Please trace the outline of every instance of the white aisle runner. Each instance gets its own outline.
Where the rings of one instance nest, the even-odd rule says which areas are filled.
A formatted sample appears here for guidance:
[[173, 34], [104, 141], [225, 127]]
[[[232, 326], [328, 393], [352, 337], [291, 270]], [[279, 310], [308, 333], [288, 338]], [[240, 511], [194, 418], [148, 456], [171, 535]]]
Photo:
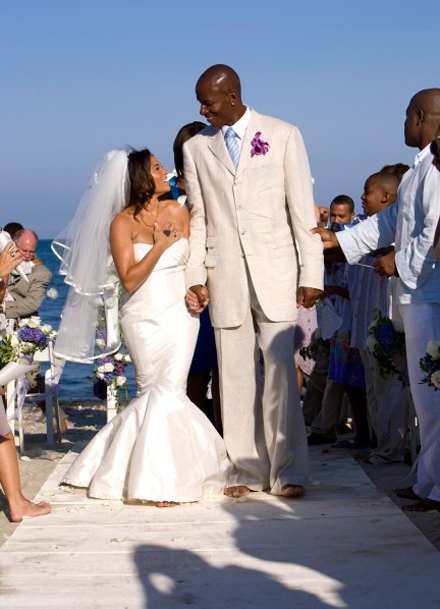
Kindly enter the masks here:
[[256, 492], [244, 500], [219, 499], [209, 503], [188, 505], [167, 509], [87, 499], [83, 490], [63, 491], [57, 487], [61, 477], [75, 457], [74, 452], [66, 455], [40, 491], [37, 500], [50, 500], [54, 507], [52, 514], [46, 517], [25, 520], [0, 550], [0, 605], [2, 609], [138, 608], [159, 609], [191, 606], [198, 609], [236, 608], [317, 609], [331, 607], [362, 609], [402, 609], [420, 607], [432, 609], [440, 607], [440, 554], [394, 504], [374, 486], [359, 466], [343, 450], [324, 455], [318, 446], [311, 450], [311, 485], [307, 496], [299, 500], [285, 500]]

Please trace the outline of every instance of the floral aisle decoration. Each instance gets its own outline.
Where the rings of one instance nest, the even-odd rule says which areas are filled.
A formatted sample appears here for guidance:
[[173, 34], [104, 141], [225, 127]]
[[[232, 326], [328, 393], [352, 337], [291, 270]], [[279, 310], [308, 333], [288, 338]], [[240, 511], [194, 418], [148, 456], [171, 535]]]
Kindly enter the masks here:
[[125, 369], [126, 365], [131, 362], [130, 355], [119, 351], [112, 355], [107, 355], [100, 359], [98, 365], [94, 367], [95, 380], [94, 381], [94, 395], [103, 400], [107, 399], [107, 388], [111, 387], [115, 393], [117, 401], [118, 409], [121, 405], [121, 389], [125, 391], [126, 402], [128, 403], [129, 399], [126, 374]]
[[383, 378], [394, 375], [405, 384], [408, 384], [406, 364], [406, 354], [405, 335], [402, 322], [390, 319], [379, 312], [378, 316], [370, 325], [368, 330], [367, 345], [368, 351], [374, 355], [378, 365], [379, 372]]
[[420, 359], [420, 368], [424, 374], [424, 378], [420, 382], [434, 388], [435, 392], [440, 389], [440, 341], [430, 341], [427, 346], [427, 352], [425, 356]]
[[[117, 352], [112, 354], [108, 354], [102, 353], [101, 357], [97, 360], [98, 364], [94, 368], [94, 396], [102, 400], [108, 400], [110, 391], [116, 400], [117, 410], [122, 407], [121, 392], [124, 391], [127, 404], [129, 400], [126, 372], [126, 365], [131, 362], [130, 356], [125, 351], [122, 332], [119, 331], [120, 346]], [[98, 315], [96, 333], [96, 346], [98, 351], [105, 352], [108, 346], [106, 310], [115, 308], [119, 310], [119, 303], [123, 300], [125, 293], [120, 282], [116, 282], [114, 291], [97, 296]]]
[[0, 341], [0, 363], [5, 365], [11, 362], [19, 362], [23, 360], [30, 362], [32, 361], [36, 352], [45, 350], [51, 340], [55, 341], [57, 333], [49, 324], [42, 324], [39, 316], [33, 316], [32, 317], [20, 320], [18, 324], [18, 328], [17, 332], [3, 336]]

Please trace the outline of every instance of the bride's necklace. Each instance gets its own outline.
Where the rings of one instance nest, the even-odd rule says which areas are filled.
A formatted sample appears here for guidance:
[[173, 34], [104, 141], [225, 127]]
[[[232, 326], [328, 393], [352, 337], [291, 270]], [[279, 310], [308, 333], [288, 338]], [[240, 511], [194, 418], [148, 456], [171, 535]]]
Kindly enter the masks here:
[[[157, 207], [156, 207], [154, 219], [153, 224], [150, 224], [145, 221], [143, 217], [142, 215], [141, 218], [141, 219], [145, 226], [149, 227], [154, 228], [154, 224], [156, 223], [158, 217], [159, 211], [159, 202], [157, 202]], [[147, 210], [145, 206], [144, 208], [145, 212], [149, 213], [152, 215], [153, 215], [151, 211]]]

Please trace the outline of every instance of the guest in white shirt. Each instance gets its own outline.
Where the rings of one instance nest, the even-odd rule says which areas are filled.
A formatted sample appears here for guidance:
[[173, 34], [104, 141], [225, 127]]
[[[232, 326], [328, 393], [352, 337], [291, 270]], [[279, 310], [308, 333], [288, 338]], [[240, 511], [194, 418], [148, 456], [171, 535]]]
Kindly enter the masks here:
[[408, 107], [405, 125], [405, 142], [408, 146], [419, 148], [413, 167], [405, 174], [400, 185], [396, 204], [350, 230], [336, 235], [324, 229], [313, 229], [320, 234], [326, 249], [340, 245], [349, 263], [356, 263], [364, 254], [395, 242], [395, 251], [383, 257], [374, 264], [377, 272], [389, 276], [399, 274], [398, 301], [406, 336], [408, 370], [413, 399], [419, 422], [422, 447], [418, 462], [417, 483], [412, 487], [396, 490], [397, 495], [417, 502], [403, 507], [409, 511], [423, 511], [440, 510], [440, 394], [425, 384], [420, 384], [421, 376], [419, 361], [425, 354], [428, 341], [440, 338], [440, 267], [435, 260], [433, 244], [435, 231], [440, 213], [440, 173], [436, 165], [436, 158], [430, 148], [440, 124], [440, 88], [422, 90], [412, 98]]

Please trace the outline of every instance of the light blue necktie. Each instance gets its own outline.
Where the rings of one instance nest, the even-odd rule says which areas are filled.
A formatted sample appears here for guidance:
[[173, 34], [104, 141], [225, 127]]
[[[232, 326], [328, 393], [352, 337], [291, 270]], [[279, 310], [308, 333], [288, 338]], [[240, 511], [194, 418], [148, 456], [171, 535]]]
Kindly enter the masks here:
[[239, 145], [236, 139], [236, 134], [233, 128], [229, 127], [225, 133], [225, 143], [235, 168], [237, 167], [240, 153]]

